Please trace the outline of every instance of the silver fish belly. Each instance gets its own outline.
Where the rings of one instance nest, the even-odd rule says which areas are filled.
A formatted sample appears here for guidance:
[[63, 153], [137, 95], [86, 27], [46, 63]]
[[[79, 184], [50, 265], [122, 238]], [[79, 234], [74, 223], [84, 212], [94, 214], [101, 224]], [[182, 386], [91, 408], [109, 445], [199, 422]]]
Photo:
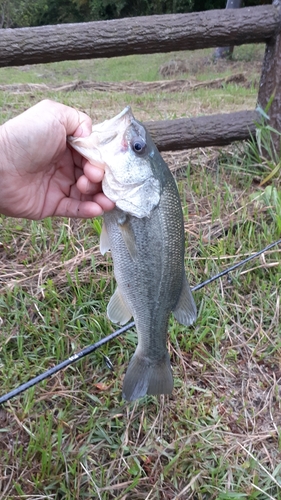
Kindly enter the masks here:
[[[147, 394], [170, 394], [173, 389], [173, 378], [167, 346], [168, 323], [171, 311], [180, 323], [189, 326], [196, 320], [196, 307], [186, 278], [184, 266], [184, 251], [185, 247], [183, 218], [181, 204], [176, 184], [170, 171], [143, 125], [136, 121], [131, 113], [124, 135], [126, 140], [122, 142], [128, 150], [126, 170], [130, 173], [130, 169], [138, 169], [143, 173], [143, 167], [147, 165], [148, 179], [140, 181], [140, 188], [130, 180], [129, 186], [130, 194], [127, 199], [123, 192], [116, 203], [116, 208], [104, 215], [104, 223], [101, 236], [101, 253], [111, 249], [117, 288], [108, 305], [107, 312], [110, 319], [115, 323], [124, 324], [133, 316], [135, 321], [138, 338], [138, 345], [127, 370], [123, 384], [123, 396], [126, 400], [131, 401]], [[99, 149], [102, 161], [108, 162], [107, 156]], [[110, 184], [110, 174], [104, 182]], [[109, 196], [107, 186], [104, 192]], [[117, 175], [113, 175], [115, 185]]]

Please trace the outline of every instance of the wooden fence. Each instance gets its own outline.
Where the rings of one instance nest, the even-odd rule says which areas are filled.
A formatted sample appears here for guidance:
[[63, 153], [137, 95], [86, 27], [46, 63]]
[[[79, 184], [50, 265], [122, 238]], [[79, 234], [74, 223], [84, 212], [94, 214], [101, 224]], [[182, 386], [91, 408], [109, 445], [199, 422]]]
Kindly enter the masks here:
[[[142, 17], [74, 24], [68, 24], [38, 27], [0, 30], [0, 67], [51, 62], [67, 60], [123, 56], [126, 55], [175, 51], [262, 42], [266, 44], [266, 48], [257, 101], [263, 110], [271, 96], [275, 96], [269, 112], [271, 126], [281, 131], [281, 0], [275, 0], [272, 5], [226, 10], [215, 10], [197, 13]], [[147, 122], [146, 124], [160, 150], [171, 150], [186, 149], [200, 146], [225, 145], [237, 140], [246, 139], [255, 132], [255, 124], [261, 116], [254, 110], [233, 113], [222, 114], [186, 119]]]

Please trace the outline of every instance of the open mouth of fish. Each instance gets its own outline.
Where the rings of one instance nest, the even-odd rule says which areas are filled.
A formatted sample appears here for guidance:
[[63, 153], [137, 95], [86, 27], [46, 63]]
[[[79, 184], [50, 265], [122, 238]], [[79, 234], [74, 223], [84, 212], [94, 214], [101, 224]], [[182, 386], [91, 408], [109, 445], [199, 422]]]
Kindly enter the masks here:
[[80, 152], [80, 154], [86, 158], [89, 162], [95, 166], [105, 169], [106, 164], [102, 158], [101, 149], [109, 145], [113, 153], [122, 152], [122, 149], [128, 147], [124, 139], [125, 132], [128, 127], [135, 120], [130, 106], [126, 106], [117, 116], [98, 124], [92, 126], [92, 134], [88, 137], [75, 137], [69, 136], [68, 141], [73, 148]]

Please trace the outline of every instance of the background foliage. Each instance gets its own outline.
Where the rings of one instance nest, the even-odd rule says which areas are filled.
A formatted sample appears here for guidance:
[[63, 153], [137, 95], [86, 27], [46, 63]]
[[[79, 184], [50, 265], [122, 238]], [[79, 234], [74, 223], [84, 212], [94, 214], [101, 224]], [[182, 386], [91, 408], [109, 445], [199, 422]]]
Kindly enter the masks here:
[[[41, 25], [62, 23], [83, 22], [98, 20], [105, 20], [132, 16], [177, 13], [206, 10], [220, 8], [224, 8], [227, 0], [194, 0], [105, 0], [0, 0], [0, 28], [37, 26]], [[255, 5], [259, 3], [272, 3], [259, 0], [245, 0], [245, 5]]]

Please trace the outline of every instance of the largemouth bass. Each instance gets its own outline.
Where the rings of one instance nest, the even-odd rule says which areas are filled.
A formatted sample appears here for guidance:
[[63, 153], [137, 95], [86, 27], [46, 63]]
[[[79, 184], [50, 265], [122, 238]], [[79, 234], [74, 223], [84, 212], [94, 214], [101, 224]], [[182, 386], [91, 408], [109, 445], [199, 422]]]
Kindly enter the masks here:
[[88, 138], [69, 138], [71, 146], [78, 151], [93, 164], [105, 166], [105, 173], [102, 185], [105, 195], [117, 204], [112, 211], [105, 213], [100, 243], [101, 254], [111, 250], [117, 287], [107, 307], [108, 318], [113, 322], [123, 325], [133, 316], [138, 336], [138, 345], [127, 370], [123, 384], [123, 396], [126, 400], [131, 401], [147, 394], [170, 394], [173, 389], [173, 379], [169, 355], [166, 347], [169, 317], [172, 311], [179, 323], [188, 326], [196, 320], [196, 306], [185, 274], [184, 263], [184, 253], [185, 247], [183, 218], [181, 204], [176, 184], [168, 167], [161, 156], [144, 126], [134, 118], [131, 110], [128, 106], [117, 116], [93, 127], [93, 133]]

